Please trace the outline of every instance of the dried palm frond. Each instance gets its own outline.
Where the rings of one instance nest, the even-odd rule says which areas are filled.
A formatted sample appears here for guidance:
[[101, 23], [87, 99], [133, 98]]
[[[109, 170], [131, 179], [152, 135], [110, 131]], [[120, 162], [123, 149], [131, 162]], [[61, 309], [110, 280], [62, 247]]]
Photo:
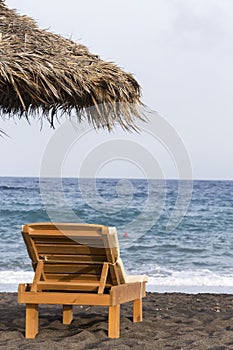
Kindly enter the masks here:
[[20, 15], [14, 10], [10, 9], [0, 1], [0, 114], [4, 115], [24, 117], [29, 118], [30, 115], [41, 116], [49, 121], [53, 127], [55, 117], [65, 114], [69, 116], [75, 112], [79, 122], [85, 118], [97, 128], [101, 127], [111, 129], [117, 122], [125, 129], [135, 128], [135, 118], [143, 118], [138, 109], [140, 103], [140, 86], [133, 76], [125, 72], [113, 63], [103, 61], [96, 55], [90, 53], [86, 47], [73, 41], [39, 28], [32, 18]]

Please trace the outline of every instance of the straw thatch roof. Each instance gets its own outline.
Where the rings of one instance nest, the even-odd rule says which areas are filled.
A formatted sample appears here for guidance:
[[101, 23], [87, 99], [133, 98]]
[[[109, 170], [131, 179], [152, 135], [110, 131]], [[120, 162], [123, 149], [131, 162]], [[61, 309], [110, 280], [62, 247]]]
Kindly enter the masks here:
[[110, 62], [105, 62], [95, 55], [90, 53], [86, 47], [45, 30], [41, 30], [31, 18], [20, 15], [14, 10], [8, 9], [6, 5], [0, 2], [0, 115], [16, 116], [29, 118], [29, 115], [40, 116], [49, 120], [50, 124], [54, 126], [54, 117], [64, 114], [71, 115], [75, 113], [79, 121], [86, 117], [95, 127], [104, 127], [111, 129], [117, 122], [124, 128], [134, 127], [134, 119], [140, 117], [137, 107], [140, 102], [140, 86], [131, 74], [126, 73], [114, 64]]

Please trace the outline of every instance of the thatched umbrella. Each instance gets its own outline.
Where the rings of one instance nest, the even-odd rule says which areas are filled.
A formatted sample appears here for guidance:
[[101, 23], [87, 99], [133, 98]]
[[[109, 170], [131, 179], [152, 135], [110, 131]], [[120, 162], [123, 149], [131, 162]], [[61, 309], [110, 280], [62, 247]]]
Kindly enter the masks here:
[[86, 47], [60, 36], [38, 28], [34, 20], [26, 16], [19, 15], [16, 11], [10, 9], [0, 0], [0, 115], [16, 116], [29, 118], [29, 115], [45, 117], [53, 127], [55, 117], [65, 114], [69, 116], [74, 112], [80, 122], [84, 117], [97, 128], [102, 127], [110, 129], [118, 122], [125, 129], [135, 127], [135, 118], [142, 118], [137, 108], [140, 103], [140, 86], [131, 74], [125, 72], [114, 64], [110, 62], [105, 62], [95, 55], [90, 53]]

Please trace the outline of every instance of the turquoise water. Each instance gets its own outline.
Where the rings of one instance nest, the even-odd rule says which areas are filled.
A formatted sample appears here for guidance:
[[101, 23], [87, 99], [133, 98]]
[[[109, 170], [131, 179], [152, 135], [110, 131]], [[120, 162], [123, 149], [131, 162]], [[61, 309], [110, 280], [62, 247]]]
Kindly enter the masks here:
[[130, 180], [126, 182], [115, 179], [82, 180], [72, 179], [62, 179], [62, 187], [57, 179], [44, 179], [40, 182], [38, 178], [7, 178], [1, 177], [0, 182], [0, 291], [16, 290], [18, 282], [28, 282], [32, 278], [31, 265], [20, 233], [21, 225], [31, 222], [48, 221], [97, 223], [117, 227], [121, 250], [121, 255], [127, 272], [131, 274], [147, 274], [149, 278], [148, 289], [156, 291], [179, 291], [196, 292], [200, 291], [232, 292], [233, 288], [233, 181], [194, 181], [191, 201], [186, 212], [181, 221], [171, 232], [166, 228], [173, 212], [178, 211], [175, 205], [180, 183], [174, 180], [162, 181]]

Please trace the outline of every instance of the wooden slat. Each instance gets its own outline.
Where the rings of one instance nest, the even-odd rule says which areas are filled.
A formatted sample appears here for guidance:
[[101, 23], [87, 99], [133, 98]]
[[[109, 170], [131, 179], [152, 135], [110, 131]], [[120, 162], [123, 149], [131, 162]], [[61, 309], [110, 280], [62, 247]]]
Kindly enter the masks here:
[[110, 267], [110, 273], [112, 280], [113, 284], [118, 285], [120, 284], [120, 279], [118, 273], [117, 267], [115, 263], [116, 263], [115, 257], [111, 248], [110, 247], [110, 243], [109, 238], [108, 229], [107, 227], [102, 231], [105, 233], [105, 237], [106, 237], [104, 241], [105, 246], [106, 254]]
[[98, 282], [92, 281], [87, 281], [89, 280], [85, 281], [77, 281], [77, 283], [69, 282], [46, 282], [48, 281], [42, 282], [38, 282], [37, 285], [37, 289], [38, 291], [47, 290], [53, 290], [72, 291], [94, 291], [98, 288], [100, 283], [97, 281]]
[[40, 236], [38, 237], [34, 237], [33, 240], [35, 243], [36, 244], [61, 244], [72, 245], [76, 245], [78, 244], [77, 241], [73, 240], [74, 239], [70, 239], [67, 237], [58, 237]]
[[49, 281], [54, 281], [52, 280], [61, 281], [72, 281], [76, 283], [79, 280], [86, 280], [86, 279], [94, 281], [99, 281], [100, 277], [99, 275], [95, 274], [59, 274], [47, 273], [46, 276], [46, 280]]
[[79, 274], [77, 273], [86, 274], [96, 274], [100, 276], [102, 269], [102, 264], [98, 265], [79, 265], [73, 264], [75, 265], [69, 264], [45, 264], [44, 267], [45, 276], [48, 273], [68, 273], [73, 274], [71, 273]]
[[66, 245], [60, 244], [62, 245], [50, 244], [37, 244], [36, 247], [38, 254], [52, 254], [59, 255], [57, 254], [68, 255], [66, 254], [73, 255], [82, 255], [80, 254], [87, 255], [89, 254], [94, 255], [104, 255], [105, 251], [104, 249], [96, 248], [88, 246], [72, 245]]
[[[100, 283], [99, 281], [95, 281], [89, 280], [85, 280], [67, 281], [51, 281], [47, 280], [44, 282], [39, 282], [37, 285], [37, 291], [48, 290], [54, 290], [67, 291], [65, 290], [72, 291], [96, 291], [99, 287]], [[113, 285], [106, 283], [105, 288], [109, 289]], [[98, 294], [102, 294], [104, 293], [100, 293]]]
[[54, 244], [58, 245], [62, 244], [67, 245], [73, 245], [82, 246], [82, 245], [95, 248], [105, 248], [101, 237], [83, 236], [77, 237], [73, 237], [73, 239], [68, 238], [70, 237], [63, 236], [61, 237], [57, 236], [53, 236], [49, 235], [51, 236], [37, 236], [39, 237], [30, 236], [36, 244]]
[[32, 288], [31, 290], [34, 291], [38, 290], [37, 289], [37, 284], [40, 280], [44, 271], [43, 272], [44, 266], [44, 265], [43, 261], [39, 261], [37, 265], [33, 281]]
[[106, 284], [108, 272], [109, 267], [108, 263], [104, 263], [102, 270], [101, 276], [100, 279], [100, 283], [98, 291], [98, 294], [103, 294]]
[[35, 304], [48, 304], [79, 305], [98, 305], [103, 306], [110, 305], [110, 295], [106, 294], [99, 294], [101, 295], [95, 294], [86, 293], [64, 292], [66, 293], [58, 292], [53, 292], [51, 296], [51, 292], [35, 292], [25, 291], [26, 287], [24, 284], [20, 284], [18, 288], [18, 303]]
[[84, 292], [91, 293], [97, 293], [98, 287], [99, 286], [81, 286], [77, 285], [73, 287], [69, 287], [57, 288], [49, 286], [45, 288], [40, 286], [38, 286], [38, 292], [47, 292], [49, 291], [50, 293], [57, 292], [81, 292], [86, 293]]
[[105, 226], [101, 225], [92, 224], [74, 223], [55, 223], [41, 222], [43, 223], [38, 223], [28, 224], [23, 226], [23, 230], [24, 232], [28, 232], [30, 233], [34, 231], [46, 231], [51, 230], [60, 231], [67, 230], [78, 231], [76, 230], [82, 231], [80, 230], [89, 231], [95, 231], [101, 233], [102, 229]]
[[28, 234], [22, 232], [22, 234], [25, 244], [26, 245], [29, 256], [31, 259], [33, 263], [37, 262], [39, 259], [38, 255], [37, 250], [33, 241]]
[[57, 263], [55, 262], [64, 263], [69, 263], [69, 262], [77, 264], [83, 264], [88, 263], [92, 264], [99, 263], [104, 263], [106, 260], [106, 256], [98, 255], [67, 255], [59, 254], [61, 255], [49, 254], [39, 254], [40, 259], [44, 260], [47, 264], [52, 263]]
[[102, 237], [83, 236], [82, 236], [73, 238], [77, 243], [85, 245], [90, 247], [97, 248], [104, 248], [104, 245]]
[[62, 236], [73, 237], [83, 237], [87, 236], [92, 237], [100, 237], [100, 235], [101, 233], [94, 230], [70, 230], [66, 228], [62, 229], [60, 230], [62, 231], [56, 230], [47, 229], [43, 230], [32, 230], [28, 233], [31, 237], [44, 236], [58, 237]]

